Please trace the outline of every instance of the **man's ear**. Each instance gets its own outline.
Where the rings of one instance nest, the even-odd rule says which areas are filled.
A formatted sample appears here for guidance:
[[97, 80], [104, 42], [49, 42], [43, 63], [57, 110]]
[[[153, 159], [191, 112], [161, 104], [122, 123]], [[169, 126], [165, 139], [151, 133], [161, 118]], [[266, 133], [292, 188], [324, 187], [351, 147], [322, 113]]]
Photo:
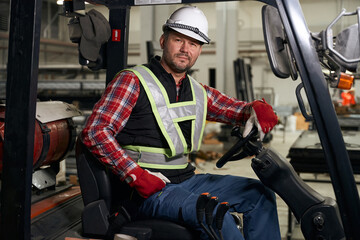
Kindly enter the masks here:
[[164, 49], [164, 43], [165, 39], [164, 34], [162, 34], [159, 41], [161, 49]]

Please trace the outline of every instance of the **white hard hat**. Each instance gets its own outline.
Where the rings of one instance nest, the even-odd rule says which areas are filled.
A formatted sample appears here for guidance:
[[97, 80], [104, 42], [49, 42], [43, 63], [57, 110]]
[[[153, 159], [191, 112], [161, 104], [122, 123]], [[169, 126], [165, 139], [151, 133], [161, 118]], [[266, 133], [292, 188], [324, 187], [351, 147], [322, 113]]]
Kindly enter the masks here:
[[200, 9], [196, 7], [190, 6], [186, 6], [178, 9], [173, 13], [163, 26], [163, 30], [168, 27], [180, 33], [200, 41], [204, 43], [210, 43], [210, 40], [208, 36], [208, 22], [206, 17]]

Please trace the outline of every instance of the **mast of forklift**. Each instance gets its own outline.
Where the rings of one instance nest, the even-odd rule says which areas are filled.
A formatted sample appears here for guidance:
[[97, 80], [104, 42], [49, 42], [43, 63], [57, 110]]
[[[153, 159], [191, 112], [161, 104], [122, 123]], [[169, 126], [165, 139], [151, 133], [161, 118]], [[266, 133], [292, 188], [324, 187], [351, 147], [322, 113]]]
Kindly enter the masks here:
[[3, 152], [3, 170], [1, 178], [1, 218], [0, 239], [30, 239], [30, 227], [31, 195], [33, 159], [36, 103], [37, 91], [40, 37], [41, 21], [41, 0], [26, 1], [16, 0], [11, 0], [11, 10], [8, 52], [7, 78], [6, 89], [6, 110]]
[[319, 60], [311, 39], [310, 33], [303, 15], [301, 7], [298, 1], [294, 0], [290, 1], [282, 0], [284, 1], [277, 0], [278, 9], [298, 68], [301, 78], [306, 94], [317, 129], [329, 170], [330, 175], [336, 198], [339, 208], [346, 237], [346, 239], [358, 239], [360, 232], [360, 201], [349, 157], [345, 145], [336, 114], [332, 104], [331, 97], [327, 88], [327, 84], [323, 74]]
[[[27, 1], [11, 0], [11, 19], [10, 23], [6, 105], [3, 173], [2, 174], [0, 239], [30, 239], [31, 184], [34, 136], [36, 98], [41, 16], [41, 0]], [[360, 202], [350, 162], [345, 146], [337, 119], [320, 65], [298, 0], [263, 0], [262, 2], [277, 7], [284, 25], [293, 52], [312, 113], [321, 141], [329, 168], [347, 239], [356, 239], [360, 234]], [[99, 0], [94, 3], [106, 4], [110, 11], [109, 19], [112, 30], [120, 30], [123, 38], [118, 41], [109, 41], [107, 52], [107, 84], [116, 73], [127, 66], [127, 48], [128, 44], [130, 7], [135, 5], [135, 0], [107, 1]], [[209, 0], [201, 0], [197, 1], [185, 0], [180, 3], [216, 2]]]

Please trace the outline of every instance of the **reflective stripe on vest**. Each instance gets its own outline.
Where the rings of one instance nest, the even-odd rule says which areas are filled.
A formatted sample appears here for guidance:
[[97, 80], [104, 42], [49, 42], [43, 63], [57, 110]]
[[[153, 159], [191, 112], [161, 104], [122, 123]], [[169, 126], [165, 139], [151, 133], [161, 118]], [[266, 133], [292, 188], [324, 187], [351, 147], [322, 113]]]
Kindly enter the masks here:
[[132, 148], [133, 150], [129, 149], [125, 149], [126, 153], [135, 161], [139, 164], [139, 166], [146, 168], [165, 169], [184, 169], [187, 167], [188, 163], [188, 156], [187, 154], [179, 155], [169, 158], [164, 154], [160, 153], [152, 152], [141, 151], [144, 149], [139, 150], [141, 149]]
[[[139, 79], [146, 93], [158, 125], [169, 146], [170, 149], [166, 149], [140, 146], [123, 146], [123, 148], [136, 152], [141, 153], [142, 157], [137, 158], [140, 166], [152, 164], [159, 165], [165, 164], [170, 166], [162, 168], [174, 168], [174, 165], [181, 169], [187, 162], [187, 157], [183, 154], [199, 150], [205, 125], [207, 106], [207, 98], [205, 89], [195, 80], [189, 76], [191, 89], [193, 100], [184, 102], [170, 103], [166, 90], [154, 74], [149, 69], [144, 66], [137, 66], [127, 71], [132, 71]], [[178, 122], [191, 120], [191, 149], [188, 149], [187, 143], [178, 123]], [[159, 159], [159, 155], [166, 155]], [[154, 153], [152, 158], [149, 153]], [[146, 151], [146, 157], [143, 156]]]

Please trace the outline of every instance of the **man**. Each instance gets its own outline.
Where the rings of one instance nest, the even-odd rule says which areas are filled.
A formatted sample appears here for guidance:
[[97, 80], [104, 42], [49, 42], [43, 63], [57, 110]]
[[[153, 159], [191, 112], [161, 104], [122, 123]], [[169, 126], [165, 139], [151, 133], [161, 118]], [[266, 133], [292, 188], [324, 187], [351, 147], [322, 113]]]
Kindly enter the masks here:
[[[194, 174], [194, 167], [188, 163], [188, 154], [199, 149], [206, 119], [231, 124], [245, 124], [245, 136], [254, 125], [258, 128], [261, 138], [277, 124], [277, 118], [272, 109], [265, 101], [256, 101], [248, 103], [229, 97], [212, 88], [200, 84], [186, 74], [195, 63], [201, 52], [203, 43], [209, 43], [207, 18], [197, 7], [186, 6], [175, 11], [163, 26], [164, 33], [160, 38], [160, 45], [163, 50], [162, 57], [154, 57], [148, 64], [119, 72], [106, 89], [102, 97], [95, 106], [92, 114], [89, 118], [81, 136], [82, 141], [97, 158], [122, 180], [127, 182], [144, 200], [139, 210], [141, 216], [169, 219], [175, 221], [181, 220], [190, 226], [202, 231], [196, 220], [195, 206], [199, 194], [206, 192], [218, 197], [220, 202], [225, 201], [230, 203], [232, 210], [244, 214], [244, 238], [258, 240], [265, 239], [280, 239], [277, 211], [274, 193], [270, 191], [257, 180], [226, 175]], [[226, 213], [222, 232], [225, 239], [243, 239], [243, 237], [230, 214]], [[206, 240], [207, 236], [203, 231], [201, 237]]]

